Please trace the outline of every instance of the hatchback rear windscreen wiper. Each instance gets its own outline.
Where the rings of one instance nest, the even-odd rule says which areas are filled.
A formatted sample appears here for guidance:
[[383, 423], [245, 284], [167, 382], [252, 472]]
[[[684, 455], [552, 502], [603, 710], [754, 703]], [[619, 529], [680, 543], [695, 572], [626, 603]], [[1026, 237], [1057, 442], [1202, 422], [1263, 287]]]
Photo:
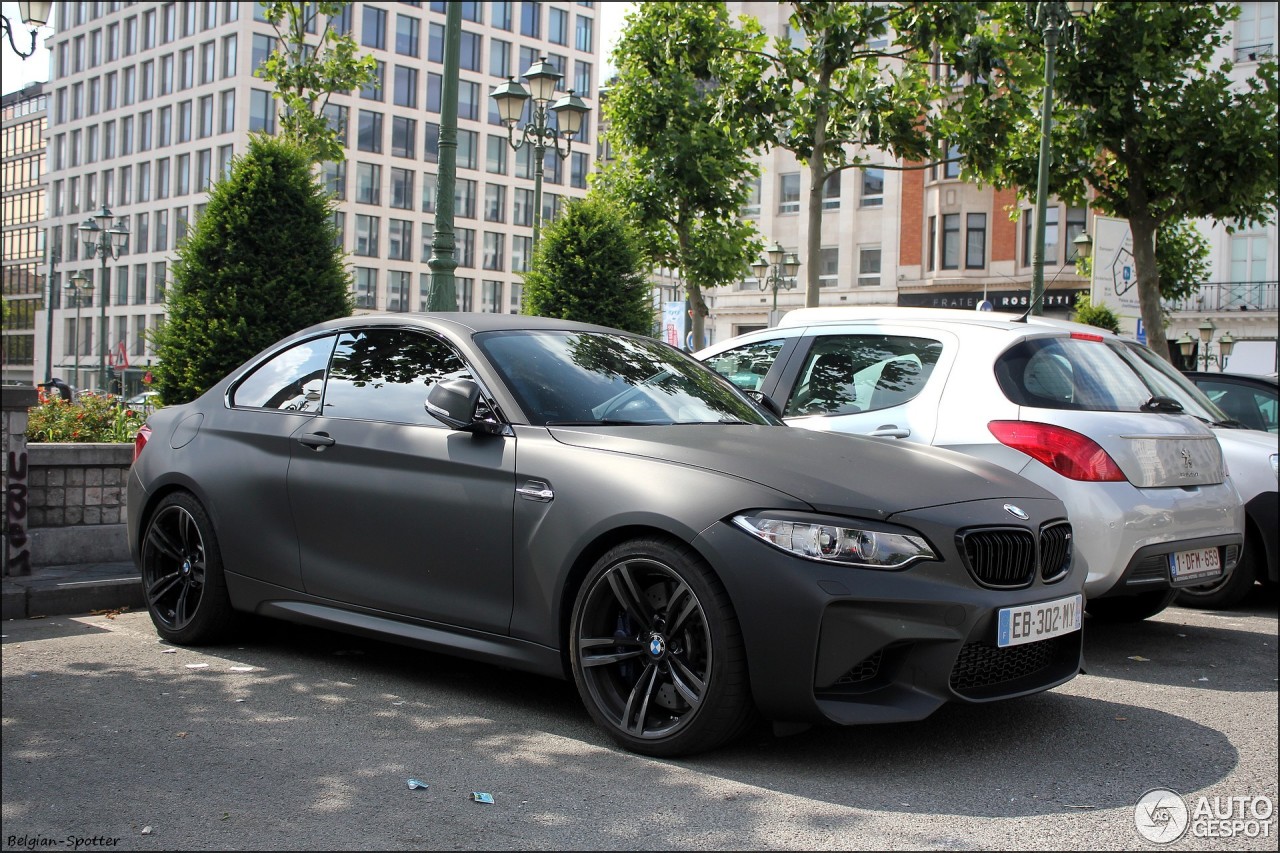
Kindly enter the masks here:
[[1154, 395], [1140, 407], [1141, 411], [1148, 412], [1181, 413], [1184, 411], [1184, 407], [1176, 400], [1170, 397], [1159, 395]]

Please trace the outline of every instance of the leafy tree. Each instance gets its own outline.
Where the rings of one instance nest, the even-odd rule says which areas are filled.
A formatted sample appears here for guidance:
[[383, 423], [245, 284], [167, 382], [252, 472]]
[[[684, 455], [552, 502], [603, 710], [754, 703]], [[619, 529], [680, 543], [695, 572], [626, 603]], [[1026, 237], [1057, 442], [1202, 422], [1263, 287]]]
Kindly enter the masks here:
[[1201, 230], [1188, 220], [1178, 220], [1170, 223], [1161, 228], [1157, 236], [1155, 258], [1159, 276], [1160, 294], [1164, 299], [1179, 300], [1193, 295], [1199, 284], [1209, 279], [1211, 270], [1209, 261], [1210, 247]]
[[[278, 32], [278, 46], [254, 74], [277, 85], [274, 98], [283, 102], [285, 108], [280, 119], [283, 135], [308, 148], [314, 161], [341, 161], [346, 158], [342, 141], [347, 128], [332, 126], [323, 112], [331, 94], [347, 93], [376, 81], [376, 62], [372, 56], [358, 56], [356, 42], [350, 34], [340, 34], [333, 29], [333, 22], [351, 2], [267, 2], [265, 6], [265, 18]], [[323, 15], [323, 28], [319, 29], [319, 21]], [[309, 38], [318, 29], [318, 36]]]
[[681, 270], [692, 315], [693, 341], [702, 342], [708, 310], [702, 290], [740, 280], [762, 247], [753, 227], [738, 216], [750, 196], [751, 182], [760, 172], [749, 156], [750, 145], [734, 128], [715, 124], [717, 63], [743, 46], [741, 35], [730, 26], [724, 2], [702, 3], [642, 3], [631, 15], [612, 56], [619, 75], [609, 85], [602, 110], [617, 159], [596, 176], [593, 188], [619, 199], [642, 232], [651, 263]]
[[567, 201], [557, 219], [548, 224], [543, 231], [529, 271], [524, 275], [524, 313], [594, 323], [643, 334], [652, 334], [653, 324], [651, 297], [643, 270], [646, 259], [641, 238], [618, 204], [597, 193], [584, 198]]
[[959, 89], [940, 88], [932, 53], [940, 45], [955, 53], [977, 26], [979, 3], [912, 3], [793, 2], [789, 37], [776, 37], [769, 44], [758, 21], [745, 17], [741, 23], [747, 48], [721, 65], [720, 120], [741, 127], [751, 142], [792, 151], [809, 168], [811, 180], [807, 204], [809, 227], [806, 236], [806, 306], [819, 305], [824, 192], [830, 178], [841, 171], [874, 164], [879, 168], [897, 168], [884, 162], [882, 151], [907, 161], [928, 161], [944, 146], [939, 140], [931, 106], [940, 99], [958, 97]]
[[[1161, 307], [1161, 268], [1155, 242], [1158, 233], [1178, 235], [1181, 220], [1207, 218], [1239, 226], [1268, 221], [1275, 211], [1280, 138], [1277, 127], [1276, 62], [1260, 62], [1255, 76], [1234, 87], [1228, 61], [1215, 66], [1213, 55], [1229, 41], [1229, 24], [1240, 12], [1234, 3], [1106, 2], [1074, 26], [1074, 44], [1058, 51], [1058, 70], [1055, 76], [1051, 187], [1056, 195], [1072, 204], [1088, 199], [1098, 211], [1130, 221], [1141, 313], [1153, 351], [1169, 359]], [[950, 118], [971, 174], [998, 187], [1035, 187], [1040, 134], [1038, 118], [1044, 82], [1042, 35], [1026, 19], [1026, 3], [994, 3], [984, 55], [971, 58], [969, 69], [989, 81], [989, 97], [950, 103]]]
[[1104, 329], [1120, 335], [1121, 330], [1119, 318], [1110, 307], [1100, 304], [1094, 305], [1088, 293], [1080, 293], [1076, 299], [1072, 320]]
[[234, 161], [231, 177], [213, 185], [207, 207], [177, 251], [166, 303], [167, 321], [151, 338], [160, 363], [153, 371], [162, 399], [168, 404], [192, 401], [234, 368], [276, 340], [311, 324], [350, 314], [350, 276], [338, 241], [328, 194], [313, 177], [307, 152], [292, 142], [268, 136], [253, 135], [247, 153]]

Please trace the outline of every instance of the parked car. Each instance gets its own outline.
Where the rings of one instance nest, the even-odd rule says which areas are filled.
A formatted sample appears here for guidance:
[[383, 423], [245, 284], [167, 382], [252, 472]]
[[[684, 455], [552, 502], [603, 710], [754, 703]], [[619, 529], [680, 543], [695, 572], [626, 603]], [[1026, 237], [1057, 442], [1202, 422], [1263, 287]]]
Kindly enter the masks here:
[[715, 747], [740, 733], [758, 711], [773, 721], [854, 723], [920, 720], [945, 702], [985, 702], [1045, 690], [1073, 678], [1080, 667], [1083, 569], [1072, 560], [1074, 538], [1061, 500], [1004, 468], [940, 450], [790, 429], [685, 353], [651, 339], [593, 326], [513, 314], [368, 315], [336, 320], [301, 331], [254, 357], [193, 402], [157, 409], [138, 438], [128, 486], [129, 540], [156, 630], [171, 643], [202, 644], [232, 638], [241, 612], [336, 628], [573, 680], [591, 716], [621, 745], [644, 754], [675, 755]]
[[145, 412], [149, 412], [160, 405], [160, 392], [152, 390], [147, 390], [126, 399], [126, 404], [135, 409]]
[[1278, 383], [1275, 373], [1268, 376], [1193, 371], [1184, 373], [1202, 392], [1233, 420], [1250, 429], [1277, 433], [1280, 429], [1277, 412]]
[[1089, 612], [1101, 619], [1139, 620], [1164, 610], [1180, 589], [1226, 578], [1238, 560], [1244, 527], [1240, 495], [1227, 475], [1220, 446], [1206, 426], [1151, 389], [1123, 339], [1092, 327], [1026, 322], [1013, 314], [885, 307], [797, 309], [784, 316], [779, 327], [746, 334], [700, 351], [696, 356], [740, 387], [768, 396], [790, 425], [812, 430], [870, 435], [956, 450], [1014, 470], [1063, 498], [1076, 533], [1076, 553], [1088, 572], [1085, 588]]
[[[1130, 346], [1156, 375], [1151, 380], [1160, 393], [1176, 399], [1188, 413], [1208, 424], [1214, 431], [1222, 447], [1227, 464], [1245, 505], [1246, 539], [1239, 566], [1232, 574], [1204, 585], [1181, 589], [1177, 601], [1184, 606], [1217, 609], [1232, 607], [1244, 600], [1254, 588], [1255, 582], [1274, 588], [1280, 580], [1280, 534], [1277, 530], [1277, 438], [1274, 433], [1250, 428], [1214, 403], [1190, 377], [1185, 376], [1141, 345], [1130, 341]], [[1254, 406], [1254, 414], [1264, 411], [1264, 407]], [[1216, 378], [1229, 374], [1204, 374]], [[1237, 407], [1236, 414], [1249, 414]]]

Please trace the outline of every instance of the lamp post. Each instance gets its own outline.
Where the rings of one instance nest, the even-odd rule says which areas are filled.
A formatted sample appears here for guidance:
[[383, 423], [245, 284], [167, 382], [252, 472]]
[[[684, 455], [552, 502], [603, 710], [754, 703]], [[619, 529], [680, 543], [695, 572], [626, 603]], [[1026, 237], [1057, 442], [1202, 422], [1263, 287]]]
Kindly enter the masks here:
[[778, 320], [778, 289], [791, 289], [797, 286], [796, 278], [800, 264], [797, 254], [788, 252], [776, 241], [767, 251], [768, 261], [762, 258], [750, 265], [759, 280], [759, 286], [762, 291], [772, 289], [773, 297], [770, 325], [776, 324]]
[[107, 360], [108, 338], [106, 309], [110, 291], [107, 270], [108, 260], [118, 259], [126, 248], [129, 234], [127, 225], [122, 218], [113, 228], [107, 228], [113, 215], [110, 209], [104, 205], [98, 212], [81, 224], [80, 231], [84, 234], [83, 243], [88, 259], [97, 255], [101, 260], [101, 272], [99, 283], [101, 288], [100, 309], [100, 340], [101, 353], [99, 370], [100, 390], [105, 393], [108, 389]]
[[1217, 341], [1218, 351], [1215, 355], [1213, 351], [1212, 336], [1216, 328], [1207, 318], [1197, 326], [1202, 350], [1193, 356], [1197, 343], [1187, 331], [1177, 342], [1184, 359], [1193, 358], [1193, 365], [1201, 365], [1206, 372], [1211, 363], [1218, 365], [1219, 372], [1225, 371], [1228, 359], [1233, 351], [1235, 340], [1229, 331], [1222, 334]]
[[1051, 142], [1053, 87], [1056, 48], [1062, 28], [1074, 18], [1084, 17], [1092, 11], [1094, 3], [1077, 0], [1066, 2], [1059, 0], [1042, 0], [1036, 4], [1035, 26], [1043, 29], [1046, 54], [1044, 75], [1045, 79], [1041, 115], [1041, 132], [1036, 195], [1035, 227], [1032, 265], [1031, 313], [1037, 316], [1043, 314], [1045, 237], [1049, 171], [1051, 162]]
[[76, 311], [76, 321], [73, 329], [74, 375], [71, 385], [78, 388], [80, 380], [79, 372], [80, 350], [79, 332], [81, 327], [81, 294], [92, 294], [95, 285], [82, 272], [78, 271], [70, 277], [70, 279], [66, 286], [68, 297], [74, 300]]
[[12, 24], [7, 16], [0, 15], [4, 32], [8, 39], [12, 50], [22, 59], [28, 58], [34, 54], [37, 44], [38, 28], [47, 25], [51, 12], [52, 2], [18, 2], [21, 21], [32, 28], [30, 32], [31, 40], [31, 48], [24, 52], [15, 44]]
[[52, 379], [52, 358], [53, 314], [57, 283], [56, 276], [56, 266], [60, 259], [60, 255], [57, 245], [48, 248], [48, 261], [49, 267], [47, 275], [46, 298], [45, 310], [46, 308], [45, 385], [48, 386]]
[[[507, 126], [509, 143], [515, 151], [527, 142], [533, 144], [535, 185], [532, 247], [536, 250], [540, 235], [544, 154], [547, 147], [551, 147], [562, 161], [571, 152], [571, 140], [578, 132], [590, 108], [572, 90], [551, 104], [556, 88], [563, 76], [544, 56], [523, 74], [529, 85], [528, 90], [513, 78], [495, 88], [489, 95], [496, 102], [501, 122]], [[533, 98], [532, 118], [517, 139], [514, 130], [523, 113], [525, 102]], [[549, 113], [555, 116], [555, 128], [549, 122]], [[562, 136], [566, 146], [562, 152], [559, 143]]]

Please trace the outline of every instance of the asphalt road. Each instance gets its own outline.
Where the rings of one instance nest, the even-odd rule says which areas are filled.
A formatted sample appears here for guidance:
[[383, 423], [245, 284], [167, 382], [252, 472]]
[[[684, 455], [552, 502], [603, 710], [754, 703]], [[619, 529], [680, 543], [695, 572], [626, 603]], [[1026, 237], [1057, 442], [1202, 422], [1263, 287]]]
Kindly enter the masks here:
[[[682, 761], [652, 760], [619, 751], [590, 723], [571, 684], [283, 623], [260, 625], [240, 644], [206, 650], [177, 649], [158, 642], [145, 613], [3, 622], [3, 849], [84, 849], [1010, 849], [1160, 849], [1135, 831], [1134, 806], [1145, 791], [1163, 786], [1182, 794], [1192, 809], [1200, 796], [1277, 798], [1277, 606], [1260, 598], [1243, 609], [1221, 614], [1173, 608], [1145, 623], [1121, 627], [1086, 623], [1088, 673], [1047, 694], [988, 706], [946, 708], [922, 723], [849, 729], [821, 728], [779, 739], [764, 727], [728, 749]], [[1252, 827], [1258, 837], [1212, 838], [1186, 836], [1162, 849], [1277, 849], [1275, 814]], [[471, 801], [472, 791], [492, 793], [492, 806]], [[427, 790], [409, 790], [410, 776], [428, 783]]]

